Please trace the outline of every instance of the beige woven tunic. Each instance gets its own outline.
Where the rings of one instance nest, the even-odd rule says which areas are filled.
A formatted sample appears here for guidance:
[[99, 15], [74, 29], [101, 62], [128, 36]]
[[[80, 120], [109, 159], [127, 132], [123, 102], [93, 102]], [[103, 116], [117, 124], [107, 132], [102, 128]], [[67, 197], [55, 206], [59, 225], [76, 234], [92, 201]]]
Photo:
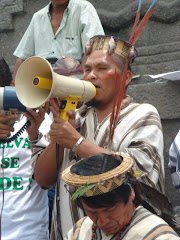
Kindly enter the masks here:
[[[137, 166], [142, 172], [141, 181], [164, 193], [164, 171], [163, 148], [163, 139], [162, 128], [159, 115], [156, 109], [151, 104], [141, 104], [131, 103], [130, 105], [121, 110], [117, 126], [115, 132], [111, 150], [117, 152], [122, 152], [131, 156], [135, 161]], [[96, 114], [92, 108], [89, 108], [84, 118], [79, 116], [78, 111], [76, 115], [79, 124], [79, 131], [84, 138], [90, 139], [97, 145], [106, 148], [108, 147], [108, 138], [110, 115], [105, 118], [102, 122], [98, 124]], [[72, 227], [84, 214], [72, 204], [71, 199], [67, 190], [64, 186], [64, 182], [60, 181], [60, 219], [63, 238], [64, 239], [67, 233]], [[73, 161], [78, 161], [79, 157], [73, 154], [70, 149], [65, 149], [63, 162], [61, 167], [61, 171], [68, 167]], [[58, 236], [57, 225], [57, 217], [56, 204], [54, 204], [54, 218], [52, 223], [51, 240], [62, 239]], [[37, 151], [31, 160], [34, 166], [38, 155], [38, 151], [42, 150], [48, 143], [45, 139], [41, 139], [33, 151]]]

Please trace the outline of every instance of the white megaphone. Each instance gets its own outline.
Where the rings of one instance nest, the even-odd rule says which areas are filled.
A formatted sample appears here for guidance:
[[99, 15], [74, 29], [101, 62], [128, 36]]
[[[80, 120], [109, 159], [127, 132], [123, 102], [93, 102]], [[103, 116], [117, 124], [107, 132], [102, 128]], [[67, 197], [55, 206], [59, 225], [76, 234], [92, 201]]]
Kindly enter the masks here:
[[15, 87], [17, 96], [20, 102], [25, 106], [31, 108], [37, 108], [45, 104], [46, 101], [50, 98], [59, 98], [62, 100], [62, 104], [60, 108], [60, 118], [63, 118], [64, 120], [68, 120], [67, 110], [75, 110], [78, 101], [88, 101], [94, 97], [96, 93], [96, 89], [93, 84], [87, 81], [82, 80], [57, 74], [53, 70], [50, 63], [44, 58], [40, 57], [30, 57], [22, 63], [17, 72], [15, 80]]

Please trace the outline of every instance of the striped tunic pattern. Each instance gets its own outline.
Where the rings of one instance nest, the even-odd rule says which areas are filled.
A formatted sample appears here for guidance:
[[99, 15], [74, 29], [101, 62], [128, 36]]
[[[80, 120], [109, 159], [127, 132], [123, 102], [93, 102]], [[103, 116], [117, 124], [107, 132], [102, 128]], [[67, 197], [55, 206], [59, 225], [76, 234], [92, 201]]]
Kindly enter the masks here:
[[173, 142], [170, 147], [169, 154], [169, 161], [168, 165], [170, 169], [172, 180], [173, 184], [180, 194], [180, 131], [179, 131]]
[[[151, 104], [140, 104], [132, 103], [121, 111], [118, 121], [118, 125], [116, 127], [111, 150], [117, 152], [122, 152], [131, 156], [136, 161], [136, 170], [140, 169], [143, 173], [140, 180], [158, 190], [164, 193], [164, 170], [163, 147], [163, 139], [162, 128], [159, 115], [156, 109]], [[80, 122], [79, 127], [79, 132], [87, 139], [104, 148], [108, 148], [109, 125], [110, 119], [110, 115], [105, 118], [102, 122], [98, 124], [96, 113], [91, 107], [84, 117], [80, 117], [77, 112], [77, 122]], [[71, 197], [68, 192], [64, 187], [64, 182], [61, 180], [60, 187], [60, 205], [61, 223], [63, 238], [64, 238], [70, 228], [84, 215], [81, 210], [76, 208], [71, 200]], [[62, 170], [63, 170], [75, 161], [79, 160], [77, 156], [73, 156], [71, 150], [65, 150], [64, 160], [62, 164]], [[93, 140], [87, 135], [93, 133], [94, 138]]]
[[[131, 220], [131, 224], [128, 226], [124, 232], [121, 237], [121, 240], [176, 240], [180, 239], [178, 236], [170, 226], [163, 220], [157, 216], [153, 214], [140, 205], [135, 211]], [[89, 217], [85, 217], [87, 218], [82, 219], [70, 230], [65, 238], [65, 240], [91, 240], [93, 223]], [[96, 234], [97, 238], [94, 239], [97, 240], [115, 240], [117, 236], [116, 234], [114, 235], [106, 236], [101, 230], [97, 228], [96, 230]]]
[[[111, 147], [111, 151], [127, 153], [135, 160], [138, 169], [140, 169], [143, 173], [141, 180], [145, 183], [151, 186], [164, 193], [164, 170], [163, 147], [163, 139], [162, 128], [160, 119], [159, 115], [157, 111], [152, 105], [148, 104], [139, 104], [133, 103], [121, 111]], [[110, 119], [110, 115], [105, 118], [100, 124], [98, 124], [96, 114], [92, 109], [91, 114], [91, 128], [94, 133], [94, 143], [104, 148], [108, 148], [109, 124]], [[80, 131], [85, 138], [90, 140], [87, 131], [87, 117], [81, 118]]]
[[[155, 107], [149, 104], [144, 104], [131, 103], [128, 106], [121, 110], [111, 146], [111, 151], [119, 152], [130, 155], [135, 161], [135, 166], [136, 170], [141, 170], [142, 174], [140, 178], [141, 181], [164, 193], [164, 170], [163, 147], [163, 139], [162, 128], [159, 115]], [[82, 118], [77, 110], [76, 119], [78, 124], [78, 131], [87, 139], [94, 142], [97, 145], [104, 148], [108, 148], [109, 127], [110, 119], [110, 114], [100, 123], [98, 123], [96, 113], [93, 108], [89, 108], [85, 116]], [[64, 238], [71, 227], [84, 215], [81, 210], [77, 209], [74, 205], [68, 192], [64, 186], [64, 182], [60, 180], [60, 216], [62, 233]], [[62, 171], [75, 161], [78, 161], [80, 158], [72, 153], [69, 149], [65, 149], [64, 154], [64, 159], [62, 163], [61, 170]], [[57, 239], [61, 239], [57, 232], [57, 210], [54, 208], [54, 216], [51, 240]], [[35, 164], [36, 159], [41, 148], [40, 146], [45, 147], [47, 140], [47, 138], [37, 144], [37, 151], [34, 149], [35, 154], [33, 154], [32, 162]]]

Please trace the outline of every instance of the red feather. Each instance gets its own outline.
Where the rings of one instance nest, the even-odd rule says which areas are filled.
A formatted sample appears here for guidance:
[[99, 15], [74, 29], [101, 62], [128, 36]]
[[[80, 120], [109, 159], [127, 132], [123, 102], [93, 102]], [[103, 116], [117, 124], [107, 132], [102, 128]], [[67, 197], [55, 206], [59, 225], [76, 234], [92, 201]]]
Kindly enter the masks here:
[[155, 6], [151, 8], [145, 15], [141, 21], [136, 29], [136, 30], [133, 37], [132, 37], [130, 42], [133, 46], [139, 38], [144, 27], [147, 22], [151, 16], [154, 10], [154, 8]]
[[121, 79], [117, 78], [116, 71], [115, 69], [115, 85], [114, 94], [113, 107], [110, 120], [110, 126], [109, 139], [111, 139], [112, 126], [114, 125], [115, 110], [117, 99], [117, 94], [116, 96], [115, 91], [118, 87], [119, 85], [120, 87], [120, 80]]
[[137, 25], [139, 21], [140, 17], [140, 8], [137, 13], [133, 28], [129, 41], [130, 44], [131, 42], [134, 37], [135, 32], [137, 28]]
[[[125, 87], [127, 71], [128, 67], [128, 63], [126, 63], [125, 68], [123, 74], [122, 81], [119, 81], [122, 79], [116, 78], [116, 84], [115, 89], [120, 89], [120, 92], [118, 102], [117, 101], [117, 97], [115, 93], [114, 97], [114, 101], [113, 108], [110, 120], [110, 133], [109, 137], [110, 143], [111, 143], [117, 123], [118, 117], [121, 107], [122, 99], [123, 101]], [[143, 2], [140, 0], [138, 10], [136, 16], [135, 21], [131, 35], [129, 41], [130, 44], [134, 45], [139, 38], [144, 27], [147, 22], [151, 16], [154, 10], [155, 5], [158, 1], [159, 0], [154, 0], [147, 12], [143, 18], [139, 24], [140, 17], [141, 4]]]
[[[113, 137], [117, 122], [118, 116], [120, 111], [121, 105], [124, 95], [125, 86], [126, 80], [127, 71], [128, 67], [128, 63], [126, 63], [125, 68], [123, 74], [122, 80], [120, 83], [120, 78], [117, 78], [116, 83], [116, 89], [119, 88], [120, 88], [120, 92], [118, 101], [117, 106], [115, 101], [114, 104], [111, 116], [110, 123], [110, 139], [112, 142]], [[115, 107], [117, 107], [116, 110], [115, 112]], [[116, 97], [113, 98], [116, 100]]]

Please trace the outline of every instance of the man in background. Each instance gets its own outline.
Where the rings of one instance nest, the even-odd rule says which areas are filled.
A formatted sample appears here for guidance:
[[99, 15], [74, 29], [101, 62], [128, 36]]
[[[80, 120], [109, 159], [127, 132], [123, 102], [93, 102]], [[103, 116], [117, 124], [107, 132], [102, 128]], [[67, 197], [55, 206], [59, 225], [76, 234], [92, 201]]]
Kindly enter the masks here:
[[53, 64], [60, 58], [64, 56], [72, 58], [81, 61], [82, 57], [84, 53], [84, 48], [87, 41], [93, 36], [99, 34], [104, 34], [104, 32], [99, 18], [95, 9], [91, 3], [87, 1], [81, 0], [51, 0], [51, 2], [45, 7], [39, 11], [34, 14], [30, 24], [25, 33], [14, 53], [17, 58], [14, 70], [14, 80], [17, 71], [22, 62], [28, 58], [32, 56], [40, 56], [45, 58]]

